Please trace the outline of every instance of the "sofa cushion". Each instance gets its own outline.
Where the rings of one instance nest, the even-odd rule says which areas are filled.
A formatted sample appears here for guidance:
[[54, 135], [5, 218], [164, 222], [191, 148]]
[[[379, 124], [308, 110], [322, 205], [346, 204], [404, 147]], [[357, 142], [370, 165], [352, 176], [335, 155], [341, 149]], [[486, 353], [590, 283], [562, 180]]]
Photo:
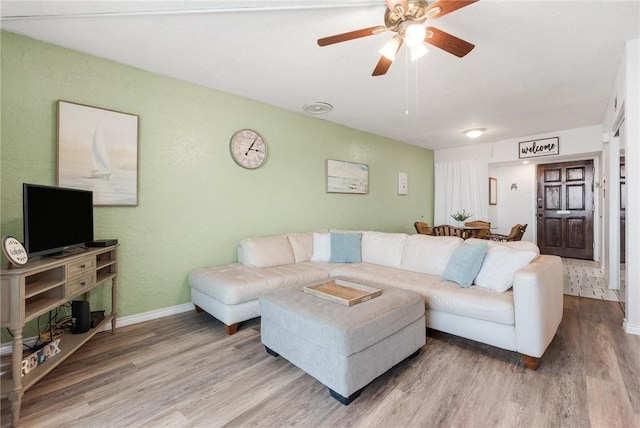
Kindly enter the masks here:
[[503, 293], [499, 293], [485, 288], [473, 285], [467, 288], [463, 288], [453, 282], [442, 280], [440, 276], [413, 272], [366, 263], [346, 264], [333, 265], [330, 272], [331, 276], [341, 276], [373, 282], [384, 282], [384, 287], [395, 287], [416, 292], [424, 296], [427, 310], [442, 311], [461, 316], [489, 321], [511, 326], [515, 325], [515, 316], [513, 294], [511, 290]]
[[331, 242], [329, 233], [325, 233], [313, 232], [313, 250], [311, 260], [314, 261], [329, 261], [331, 253]]
[[420, 234], [416, 234], [407, 237], [404, 246], [401, 262], [401, 268], [410, 271], [424, 273], [441, 276], [455, 249], [463, 243], [462, 238], [456, 237], [439, 237]]
[[400, 268], [404, 244], [408, 235], [403, 233], [389, 233], [365, 231], [362, 235], [362, 261], [389, 267]]
[[298, 286], [322, 280], [328, 277], [332, 265], [328, 263], [312, 262], [304, 262], [300, 263], [264, 268], [258, 268], [248, 267], [241, 264], [235, 264], [197, 269], [191, 272], [189, 276], [190, 286], [204, 294], [213, 298], [226, 305], [233, 305], [258, 299], [265, 291], [278, 288]]
[[456, 248], [448, 263], [442, 276], [443, 279], [455, 282], [462, 287], [467, 287], [471, 285], [474, 279], [480, 270], [487, 248], [487, 244], [469, 245], [465, 243]]
[[242, 251], [242, 264], [249, 267], [269, 267], [295, 263], [295, 258], [289, 239], [284, 235], [274, 235], [274, 236], [243, 239], [240, 244]]
[[507, 246], [499, 245], [490, 245], [481, 267], [474, 281], [476, 285], [487, 288], [494, 291], [503, 292], [512, 287], [516, 271], [530, 263], [533, 259], [537, 257], [537, 253], [530, 250], [515, 250]]
[[500, 246], [516, 250], [526, 250], [535, 252], [538, 256], [540, 253], [539, 247], [535, 243], [527, 241], [493, 241], [484, 239], [472, 238], [467, 239], [463, 242], [470, 244], [488, 244], [489, 247]]
[[358, 263], [362, 261], [361, 254], [361, 241], [362, 233], [330, 233], [331, 251], [330, 262], [334, 263], [338, 262], [349, 263]]
[[286, 235], [289, 241], [293, 251], [296, 264], [299, 263], [311, 260], [313, 252], [313, 233], [290, 233]]

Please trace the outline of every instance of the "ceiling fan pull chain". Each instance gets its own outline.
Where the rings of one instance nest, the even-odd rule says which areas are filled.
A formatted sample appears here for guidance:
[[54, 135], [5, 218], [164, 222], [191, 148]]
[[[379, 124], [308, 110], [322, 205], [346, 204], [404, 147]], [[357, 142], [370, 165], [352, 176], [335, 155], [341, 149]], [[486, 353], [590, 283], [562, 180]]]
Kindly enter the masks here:
[[414, 93], [415, 101], [415, 105], [414, 109], [417, 114], [418, 112], [418, 107], [419, 99], [417, 95], [418, 93], [418, 86], [419, 88], [418, 81], [419, 77], [418, 70], [418, 62], [414, 60], [415, 68], [415, 88]]
[[408, 77], [408, 65], [409, 67], [408, 59], [408, 55], [405, 55], [405, 115], [409, 115], [409, 107], [408, 109], [409, 101], [409, 97], [408, 84], [409, 86]]

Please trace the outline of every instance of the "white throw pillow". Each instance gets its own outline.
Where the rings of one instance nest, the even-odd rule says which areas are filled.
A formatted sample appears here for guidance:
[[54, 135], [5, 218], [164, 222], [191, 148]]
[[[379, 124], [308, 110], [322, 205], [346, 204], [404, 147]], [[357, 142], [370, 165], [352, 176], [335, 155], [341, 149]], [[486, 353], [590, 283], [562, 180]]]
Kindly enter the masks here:
[[276, 235], [276, 236], [252, 238], [243, 239], [240, 244], [242, 252], [242, 264], [249, 267], [269, 267], [295, 263], [294, 253], [288, 239], [285, 235]]
[[296, 263], [299, 263], [308, 261], [311, 259], [313, 252], [313, 233], [290, 233], [286, 235], [292, 247]]
[[388, 267], [401, 268], [401, 261], [404, 245], [408, 235], [403, 233], [395, 233], [373, 232], [368, 231], [362, 233], [362, 261]]
[[415, 234], [407, 237], [404, 246], [401, 262], [402, 269], [417, 272], [441, 276], [456, 248], [462, 244], [463, 239], [458, 237], [439, 237], [420, 234]]
[[538, 255], [535, 251], [525, 250], [515, 250], [503, 245], [489, 245], [482, 266], [475, 279], [473, 284], [499, 292], [506, 291], [512, 287], [516, 271], [530, 263]]
[[331, 252], [331, 246], [330, 233], [321, 233], [313, 232], [313, 251], [311, 261], [323, 261], [327, 262], [330, 260]]

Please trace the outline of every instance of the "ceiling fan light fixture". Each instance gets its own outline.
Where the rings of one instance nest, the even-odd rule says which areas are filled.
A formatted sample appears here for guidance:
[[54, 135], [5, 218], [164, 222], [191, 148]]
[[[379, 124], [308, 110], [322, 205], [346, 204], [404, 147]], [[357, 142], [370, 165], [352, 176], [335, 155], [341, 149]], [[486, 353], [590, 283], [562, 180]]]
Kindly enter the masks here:
[[420, 58], [425, 55], [428, 51], [428, 50], [424, 44], [419, 44], [421, 45], [413, 46], [409, 46], [410, 52], [411, 61], [414, 61]]
[[395, 56], [398, 50], [400, 43], [400, 38], [397, 36], [395, 36], [387, 42], [379, 51], [380, 54], [391, 61], [395, 61]]
[[426, 28], [419, 24], [415, 23], [410, 23], [406, 28], [404, 34], [405, 41], [409, 47], [417, 46], [422, 44], [426, 36]]
[[472, 129], [468, 129], [463, 132], [468, 137], [473, 139], [476, 138], [480, 137], [486, 130], [485, 128], [476, 128]]

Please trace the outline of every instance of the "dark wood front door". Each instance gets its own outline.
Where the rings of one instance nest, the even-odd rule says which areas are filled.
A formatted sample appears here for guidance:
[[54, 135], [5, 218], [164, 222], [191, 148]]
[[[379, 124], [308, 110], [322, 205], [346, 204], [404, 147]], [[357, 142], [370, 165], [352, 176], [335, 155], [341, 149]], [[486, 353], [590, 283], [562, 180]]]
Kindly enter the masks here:
[[537, 172], [537, 243], [542, 254], [557, 255], [563, 257], [593, 260], [593, 160], [587, 160], [552, 164], [546, 164], [538, 165]]

